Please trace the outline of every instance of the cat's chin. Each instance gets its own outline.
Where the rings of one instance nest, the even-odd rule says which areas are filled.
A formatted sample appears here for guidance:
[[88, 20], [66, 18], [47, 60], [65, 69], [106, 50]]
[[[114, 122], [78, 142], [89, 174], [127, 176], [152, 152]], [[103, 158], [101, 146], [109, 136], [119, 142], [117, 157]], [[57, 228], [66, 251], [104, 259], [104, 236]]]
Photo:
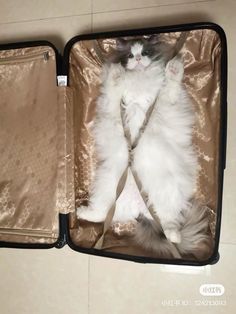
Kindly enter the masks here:
[[148, 67], [142, 64], [138, 64], [133, 68], [129, 68], [129, 70], [134, 71], [143, 71]]

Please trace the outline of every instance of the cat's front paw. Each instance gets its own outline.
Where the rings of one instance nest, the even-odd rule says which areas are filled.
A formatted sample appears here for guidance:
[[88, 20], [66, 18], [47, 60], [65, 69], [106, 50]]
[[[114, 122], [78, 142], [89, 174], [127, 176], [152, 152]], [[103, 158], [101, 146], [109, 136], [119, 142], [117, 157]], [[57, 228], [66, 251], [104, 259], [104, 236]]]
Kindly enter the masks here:
[[166, 67], [166, 77], [167, 79], [179, 82], [181, 82], [183, 78], [184, 72], [184, 66], [182, 61], [181, 58], [177, 57], [173, 58], [175, 59], [171, 59], [167, 64]]
[[109, 70], [107, 80], [108, 78], [109, 83], [113, 85], [117, 85], [121, 79], [123, 74], [124, 70], [122, 66], [118, 64], [111, 64]]

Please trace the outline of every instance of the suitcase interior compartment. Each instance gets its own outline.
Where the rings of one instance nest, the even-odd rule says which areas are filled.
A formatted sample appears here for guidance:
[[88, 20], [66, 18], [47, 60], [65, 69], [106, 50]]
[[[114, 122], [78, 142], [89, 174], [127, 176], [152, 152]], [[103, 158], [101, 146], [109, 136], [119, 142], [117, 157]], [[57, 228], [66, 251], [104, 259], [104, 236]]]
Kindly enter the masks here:
[[60, 162], [59, 146], [59, 127], [58, 90], [56, 82], [56, 54], [53, 48], [45, 44], [26, 47], [18, 45], [8, 48], [1, 47], [0, 56], [0, 177], [0, 239], [1, 243], [36, 244], [48, 245], [55, 243], [59, 234], [59, 223], [58, 206], [60, 182], [59, 166]]
[[[182, 257], [186, 260], [207, 260], [212, 254], [214, 247], [216, 222], [217, 218], [219, 185], [220, 131], [221, 97], [221, 40], [219, 35], [214, 29], [198, 29], [186, 31], [186, 40], [180, 52], [184, 62], [184, 85], [192, 101], [196, 115], [196, 123], [193, 135], [193, 141], [200, 165], [196, 187], [195, 196], [202, 204], [208, 206], [207, 214], [209, 218], [209, 227], [210, 241], [199, 246], [199, 254]], [[95, 39], [83, 39], [73, 43], [69, 55], [69, 85], [73, 92], [74, 153], [75, 175], [75, 208], [87, 202], [89, 198], [89, 189], [96, 170], [96, 154], [94, 142], [91, 130], [95, 116], [96, 101], [98, 97], [101, 80], [102, 59], [111, 53], [115, 46], [115, 38], [101, 38]], [[130, 256], [160, 258], [150, 251], [145, 251], [139, 247], [130, 246], [129, 239], [133, 232], [134, 224], [130, 222], [109, 229], [105, 236], [103, 251], [125, 254]], [[80, 248], [92, 248], [103, 231], [103, 223], [94, 223], [78, 220], [75, 213], [70, 213], [69, 226], [70, 239], [74, 246]], [[160, 39], [172, 46], [176, 45], [177, 41], [180, 37], [181, 32], [160, 33]]]

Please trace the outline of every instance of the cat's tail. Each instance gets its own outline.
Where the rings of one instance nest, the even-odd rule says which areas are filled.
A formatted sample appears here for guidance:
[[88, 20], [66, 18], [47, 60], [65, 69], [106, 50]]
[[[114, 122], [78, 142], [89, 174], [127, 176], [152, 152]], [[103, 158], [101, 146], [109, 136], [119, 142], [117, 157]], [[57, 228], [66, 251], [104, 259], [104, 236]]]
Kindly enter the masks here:
[[156, 256], [166, 258], [179, 258], [181, 257], [175, 245], [168, 241], [164, 234], [163, 234], [161, 226], [156, 221], [147, 218], [142, 214], [138, 216], [134, 235], [132, 239], [134, 243], [146, 250], [152, 252]]
[[138, 217], [134, 236], [133, 240], [144, 249], [152, 252], [159, 257], [172, 258], [180, 258], [183, 256], [194, 256], [198, 260], [204, 260], [209, 256], [213, 246], [212, 240], [209, 234], [209, 219], [207, 213], [207, 207], [195, 204], [191, 204], [192, 208], [185, 214], [184, 220], [185, 222], [182, 226], [180, 231], [181, 235], [181, 243], [173, 243], [168, 240], [163, 233], [162, 228], [156, 221], [149, 219], [142, 215]]
[[195, 256], [199, 260], [203, 260], [210, 256], [213, 249], [214, 241], [210, 232], [209, 227], [209, 208], [206, 206], [202, 206], [195, 201], [191, 206], [190, 210], [187, 211], [184, 218], [185, 222], [181, 229], [181, 242], [177, 244], [178, 250], [182, 255], [191, 254]]

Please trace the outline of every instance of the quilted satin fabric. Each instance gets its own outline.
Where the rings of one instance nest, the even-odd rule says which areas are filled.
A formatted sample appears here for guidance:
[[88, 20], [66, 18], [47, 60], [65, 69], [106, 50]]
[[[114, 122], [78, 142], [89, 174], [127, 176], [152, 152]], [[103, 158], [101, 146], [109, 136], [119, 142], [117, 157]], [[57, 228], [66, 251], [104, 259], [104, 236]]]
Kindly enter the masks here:
[[58, 125], [59, 121], [58, 100], [58, 92], [56, 84], [56, 77], [55, 54], [51, 47], [37, 47], [0, 51], [0, 183], [0, 241], [27, 243], [53, 243], [58, 237], [58, 212], [57, 203], [59, 190], [58, 185], [59, 178], [58, 173]]
[[[195, 30], [186, 33], [186, 40], [180, 52], [184, 62], [185, 71], [184, 84], [192, 100], [196, 114], [196, 124], [193, 137], [194, 144], [199, 160], [200, 169], [196, 186], [195, 197], [209, 207], [209, 222], [211, 233], [213, 238], [215, 230], [218, 188], [218, 166], [220, 115], [220, 77], [221, 45], [219, 35], [214, 30]], [[75, 43], [71, 51], [70, 60], [70, 86], [74, 92], [74, 119], [75, 153], [75, 191], [76, 207], [89, 199], [89, 188], [94, 176], [96, 168], [96, 153], [94, 149], [94, 142], [91, 132], [91, 128], [95, 114], [96, 100], [99, 94], [101, 67], [104, 60], [111, 53], [115, 46], [115, 39], [100, 39], [83, 41]], [[78, 222], [74, 214], [71, 217], [71, 235], [73, 242], [83, 247], [92, 247], [102, 230], [101, 224]], [[127, 235], [132, 233], [132, 223], [120, 228], [118, 233], [115, 227], [106, 234], [104, 247], [111, 251], [138, 255], [152, 255], [140, 251], [140, 249], [128, 248]], [[162, 33], [159, 38], [171, 47], [175, 46], [182, 33]]]

